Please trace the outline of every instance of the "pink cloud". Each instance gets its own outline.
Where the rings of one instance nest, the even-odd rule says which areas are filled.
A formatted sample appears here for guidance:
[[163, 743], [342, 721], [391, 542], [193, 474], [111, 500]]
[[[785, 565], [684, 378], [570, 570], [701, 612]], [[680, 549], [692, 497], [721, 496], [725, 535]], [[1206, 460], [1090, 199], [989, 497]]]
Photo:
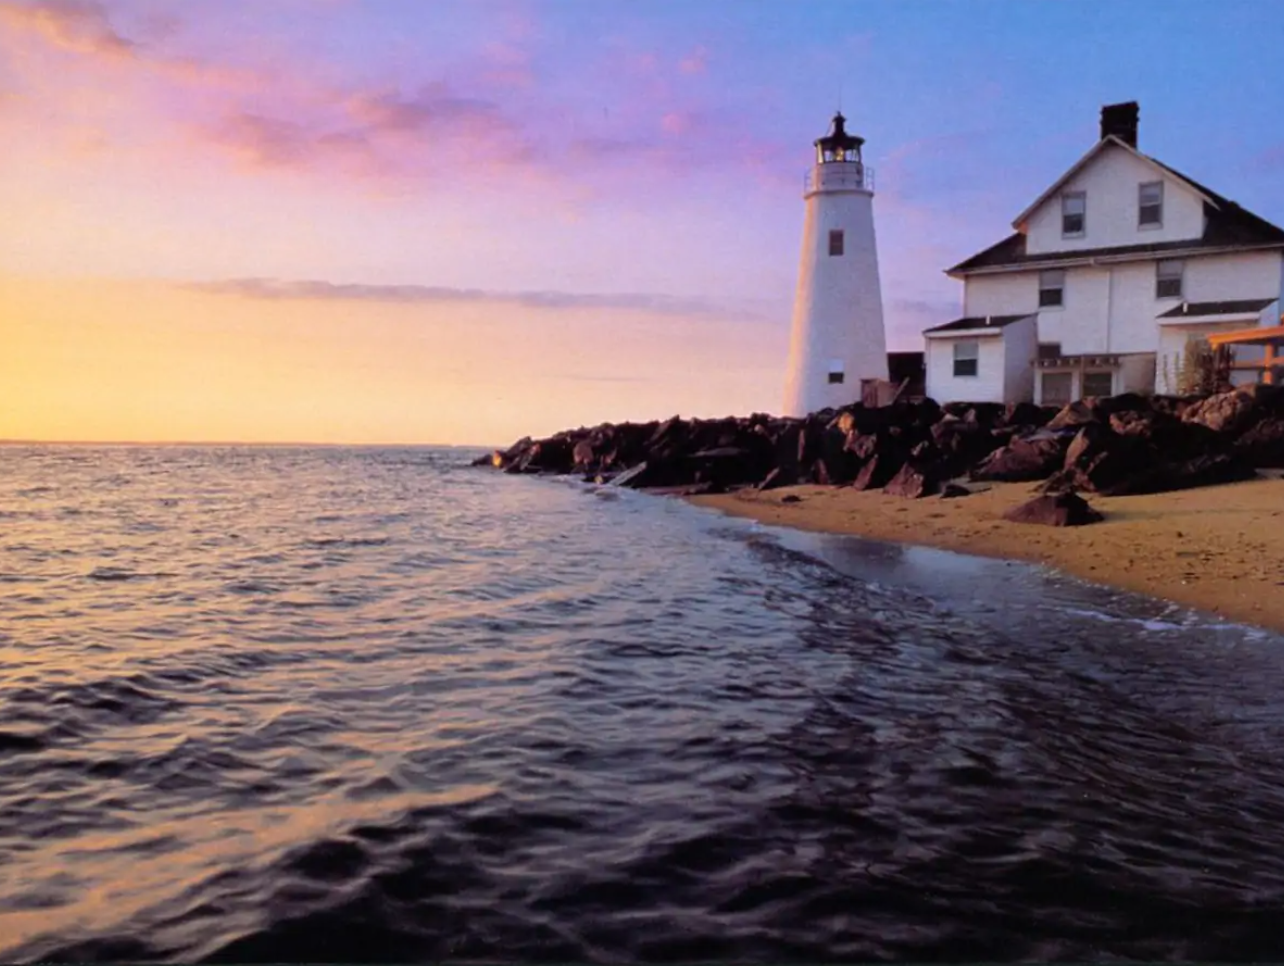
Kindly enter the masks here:
[[[705, 70], [707, 50], [697, 45], [681, 58], [615, 43], [601, 63], [601, 99], [540, 91], [532, 39], [538, 32], [521, 8], [509, 9], [507, 29], [472, 53], [462, 67], [444, 66], [416, 80], [338, 80], [325, 61], [267, 49], [268, 37], [252, 50], [238, 44], [236, 66], [212, 55], [194, 56], [176, 46], [191, 33], [176, 16], [130, 19], [128, 33], [111, 16], [112, 8], [95, 0], [55, 0], [39, 5], [21, 0], [0, 0], [0, 42], [10, 38], [27, 56], [20, 89], [58, 118], [57, 105], [65, 105], [77, 124], [111, 132], [143, 132], [168, 149], [224, 158], [247, 174], [266, 171], [303, 177], [348, 178], [409, 188], [485, 181], [495, 174], [557, 189], [557, 194], [582, 200], [644, 171], [656, 176], [688, 176], [731, 163], [761, 174], [780, 156], [780, 145], [755, 137], [745, 119], [706, 109], [673, 79]], [[85, 98], [89, 91], [113, 92], [112, 98]], [[403, 74], [414, 72], [414, 64], [394, 69]]]
[[45, 0], [39, 3], [19, 2], [15, 0], [0, 0], [0, 23], [36, 32], [52, 45], [67, 51], [111, 58], [133, 58], [136, 53], [135, 44], [114, 30], [102, 4], [96, 0]]
[[706, 72], [708, 67], [708, 50], [703, 46], [697, 45], [694, 50], [680, 61], [678, 66], [680, 71], [685, 74], [702, 74]]

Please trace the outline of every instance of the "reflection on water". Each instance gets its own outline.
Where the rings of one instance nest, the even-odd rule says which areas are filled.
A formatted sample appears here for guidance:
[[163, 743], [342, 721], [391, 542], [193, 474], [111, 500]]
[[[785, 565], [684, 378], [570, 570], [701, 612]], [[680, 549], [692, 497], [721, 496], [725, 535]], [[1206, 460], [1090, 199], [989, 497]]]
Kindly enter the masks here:
[[1282, 641], [999, 562], [761, 528], [649, 497], [466, 470], [459, 452], [417, 449], [55, 448], [0, 448], [0, 959], [267, 961], [804, 959], [1273, 958], [1284, 943], [1275, 910], [1284, 891]]

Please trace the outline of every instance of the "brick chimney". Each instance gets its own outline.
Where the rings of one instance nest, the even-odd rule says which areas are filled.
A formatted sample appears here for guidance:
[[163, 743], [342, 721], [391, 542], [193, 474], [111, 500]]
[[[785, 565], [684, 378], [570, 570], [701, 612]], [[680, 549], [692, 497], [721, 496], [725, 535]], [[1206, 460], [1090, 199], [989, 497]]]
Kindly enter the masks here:
[[1100, 132], [1102, 140], [1111, 134], [1135, 149], [1138, 141], [1139, 106], [1136, 101], [1104, 106], [1101, 110]]

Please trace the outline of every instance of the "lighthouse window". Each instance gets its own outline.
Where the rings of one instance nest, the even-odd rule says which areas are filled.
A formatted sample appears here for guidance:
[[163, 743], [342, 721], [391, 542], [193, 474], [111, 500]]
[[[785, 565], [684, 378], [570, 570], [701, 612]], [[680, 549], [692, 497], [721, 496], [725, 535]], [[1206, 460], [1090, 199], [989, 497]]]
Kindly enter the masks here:
[[841, 230], [831, 230], [829, 233], [828, 252], [830, 256], [842, 256], [844, 253], [844, 232]]
[[953, 350], [954, 362], [953, 371], [954, 377], [970, 377], [978, 375], [979, 352], [979, 341], [959, 341], [954, 343]]
[[831, 384], [842, 384], [845, 378], [843, 360], [830, 360], [828, 367], [828, 382]]

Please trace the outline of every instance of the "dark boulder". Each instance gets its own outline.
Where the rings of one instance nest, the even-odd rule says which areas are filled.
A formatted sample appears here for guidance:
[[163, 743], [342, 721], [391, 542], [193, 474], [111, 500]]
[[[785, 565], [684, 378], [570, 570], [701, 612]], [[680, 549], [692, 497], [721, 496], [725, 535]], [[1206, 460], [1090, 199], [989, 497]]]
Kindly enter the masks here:
[[1006, 405], [1001, 416], [997, 422], [998, 425], [1033, 429], [1043, 428], [1056, 414], [1057, 410], [1047, 407], [1041, 407], [1029, 402], [1020, 402]]
[[1003, 515], [1005, 519], [1012, 522], [1053, 526], [1078, 526], [1098, 522], [1104, 518], [1076, 493], [1064, 492], [1038, 496], [1009, 510]]
[[942, 489], [940, 495], [942, 499], [949, 499], [969, 496], [973, 492], [966, 487], [956, 483], [951, 483], [946, 484]]
[[1094, 400], [1093, 411], [1097, 414], [1098, 418], [1107, 419], [1112, 415], [1122, 413], [1144, 413], [1152, 411], [1150, 400], [1146, 397], [1134, 392], [1129, 392], [1107, 397], [1100, 397]]
[[1249, 426], [1257, 412], [1255, 395], [1241, 391], [1233, 391], [1213, 395], [1186, 408], [1181, 415], [1182, 421], [1202, 425], [1218, 433], [1235, 434]]
[[1238, 437], [1234, 443], [1234, 449], [1251, 465], [1262, 468], [1284, 468], [1284, 416], [1267, 416]]
[[862, 467], [851, 485], [856, 490], [882, 489], [895, 476], [902, 463], [889, 455], [879, 452], [870, 458]]
[[1256, 471], [1250, 461], [1236, 454], [1217, 453], [1201, 455], [1174, 465], [1164, 480], [1164, 491], [1226, 484], [1256, 478]]
[[597, 460], [593, 444], [587, 438], [575, 444], [572, 451], [573, 464], [576, 470], [583, 471], [596, 465]]
[[1064, 439], [1051, 435], [1014, 439], [1006, 446], [993, 452], [969, 473], [970, 479], [1000, 482], [1030, 482], [1044, 479], [1059, 468], [1064, 461], [1066, 449]]
[[882, 489], [886, 494], [911, 498], [920, 498], [933, 495], [940, 492], [942, 481], [939, 475], [930, 465], [907, 462], [901, 468]]
[[1100, 422], [1097, 409], [1092, 400], [1079, 400], [1066, 405], [1047, 423], [1046, 428], [1050, 430], [1077, 428], [1089, 423]]
[[1077, 487], [1084, 490], [1106, 494], [1119, 494], [1130, 491], [1134, 483], [1153, 469], [1157, 458], [1154, 450], [1143, 437], [1132, 435], [1121, 435], [1100, 424], [1088, 424], [1083, 427], [1066, 450], [1064, 468]]
[[821, 440], [820, 454], [813, 464], [812, 478], [817, 483], [828, 485], [842, 485], [852, 482], [863, 465], [864, 460], [846, 447], [848, 436], [835, 426], [825, 430]]
[[768, 472], [768, 473], [757, 485], [757, 489], [765, 491], [787, 486], [793, 485], [797, 482], [796, 478], [792, 477], [781, 467], [776, 467]]

